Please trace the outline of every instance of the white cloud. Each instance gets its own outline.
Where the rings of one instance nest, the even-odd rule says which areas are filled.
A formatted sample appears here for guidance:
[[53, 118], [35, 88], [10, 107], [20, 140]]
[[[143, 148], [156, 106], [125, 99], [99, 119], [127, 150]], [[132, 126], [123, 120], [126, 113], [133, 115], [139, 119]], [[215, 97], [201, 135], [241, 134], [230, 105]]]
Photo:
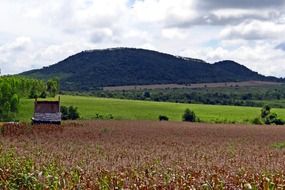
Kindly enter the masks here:
[[28, 55], [24, 54], [28, 51], [32, 50], [33, 48], [33, 43], [29, 37], [19, 37], [13, 41], [0, 46], [0, 65], [2, 72], [7, 73], [12, 72], [10, 73], [16, 72], [14, 71], [19, 72], [23, 69], [24, 69], [29, 65], [26, 61], [30, 60], [29, 59]]
[[190, 20], [194, 20], [198, 15], [198, 14], [194, 8], [195, 4], [195, 1], [175, 0], [176, 1], [170, 0], [146, 0], [142, 1], [136, 1], [136, 2], [133, 6], [132, 12], [134, 16], [143, 22], [159, 22], [165, 25], [174, 24], [178, 22], [185, 22]]
[[31, 69], [53, 64], [75, 53], [88, 49], [118, 47], [137, 47], [151, 49], [183, 56], [187, 56], [214, 61], [225, 59], [232, 59], [238, 61], [255, 70], [268, 75], [276, 75], [285, 77], [284, 67], [285, 53], [281, 48], [275, 48], [284, 42], [285, 22], [284, 0], [273, 1], [267, 0], [242, 0], [238, 1], [230, 0], [205, 0], [201, 1], [195, 0], [135, 0], [46, 0], [0, 0], [0, 66], [3, 73], [16, 73]]
[[164, 38], [176, 40], [174, 39], [185, 39], [186, 37], [186, 36], [183, 30], [180, 30], [176, 28], [172, 28], [168, 29], [168, 28], [166, 29], [162, 29], [161, 33]]
[[275, 39], [282, 38], [285, 32], [285, 24], [277, 24], [272, 22], [266, 21], [258, 21], [254, 20], [252, 21], [246, 21], [236, 26], [229, 26], [222, 30], [221, 35], [222, 38], [233, 38], [231, 39], [238, 38], [250, 40], [256, 40]]
[[273, 76], [283, 77], [285, 70], [284, 58], [285, 58], [283, 50], [278, 50], [272, 45], [266, 43], [260, 42], [262, 43], [257, 43], [251, 47], [250, 45], [243, 45], [236, 48], [230, 50], [224, 47], [210, 48], [206, 48], [208, 49], [194, 51], [190, 50], [184, 52], [184, 54], [194, 57], [200, 57], [204, 56], [206, 61], [213, 63], [223, 60], [234, 60], [241, 64], [246, 66], [251, 69], [268, 76], [275, 75]]

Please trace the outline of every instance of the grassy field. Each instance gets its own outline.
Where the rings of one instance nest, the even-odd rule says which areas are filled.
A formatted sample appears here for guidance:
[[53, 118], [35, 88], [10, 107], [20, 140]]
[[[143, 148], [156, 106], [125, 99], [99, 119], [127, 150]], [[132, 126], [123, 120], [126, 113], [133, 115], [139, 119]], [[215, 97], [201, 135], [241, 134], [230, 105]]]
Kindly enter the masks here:
[[[111, 114], [116, 120], [158, 120], [159, 115], [167, 115], [171, 121], [181, 121], [182, 114], [187, 107], [195, 111], [196, 115], [204, 122], [214, 122], [219, 123], [225, 122], [229, 123], [233, 122], [238, 123], [247, 123], [256, 117], [260, 114], [260, 108], [247, 107], [227, 106], [204, 105], [190, 104], [181, 104], [157, 102], [141, 101], [128, 100], [110, 99], [79, 96], [65, 96], [67, 95], [61, 96], [62, 105], [68, 106], [71, 105], [78, 107], [80, 113], [81, 119], [85, 120], [96, 119], [96, 114], [102, 115], [105, 119]], [[34, 100], [28, 99], [21, 99], [20, 111], [17, 117], [20, 121], [29, 121], [33, 113], [33, 104]], [[285, 119], [285, 109], [273, 109], [272, 111], [277, 113], [281, 118]]]
[[23, 189], [37, 190], [52, 189], [88, 189], [92, 190], [123, 189], [134, 189], [149, 190], [176, 189], [187, 190], [191, 189], [212, 190], [258, 190], [280, 190], [285, 188], [285, 153], [284, 144], [285, 128], [281, 126], [253, 126], [249, 127], [245, 125], [187, 123], [182, 122], [124, 121], [85, 121], [81, 122], [64, 123], [61, 127], [47, 126], [32, 126], [23, 124], [17, 125], [10, 124], [4, 126], [0, 133], [0, 190]]

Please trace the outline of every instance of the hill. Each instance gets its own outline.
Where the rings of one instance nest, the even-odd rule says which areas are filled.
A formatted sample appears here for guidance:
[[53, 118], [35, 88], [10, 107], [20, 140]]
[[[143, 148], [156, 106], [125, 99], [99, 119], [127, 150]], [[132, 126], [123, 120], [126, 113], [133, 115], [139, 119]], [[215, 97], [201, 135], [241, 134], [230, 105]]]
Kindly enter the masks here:
[[211, 64], [201, 60], [174, 56], [167, 54], [149, 50], [129, 48], [117, 48], [113, 49], [85, 51], [72, 56], [56, 64], [36, 70], [29, 71], [21, 74], [27, 76], [43, 79], [54, 77], [58, 77], [61, 82], [61, 86], [62, 90], [73, 91], [88, 91], [96, 89], [99, 87], [113, 86], [132, 85], [168, 84], [177, 84], [211, 82], [230, 82], [254, 80], [265, 81], [279, 81], [281, 80], [273, 77], [266, 77], [252, 71], [244, 66], [232, 61], [223, 61]]

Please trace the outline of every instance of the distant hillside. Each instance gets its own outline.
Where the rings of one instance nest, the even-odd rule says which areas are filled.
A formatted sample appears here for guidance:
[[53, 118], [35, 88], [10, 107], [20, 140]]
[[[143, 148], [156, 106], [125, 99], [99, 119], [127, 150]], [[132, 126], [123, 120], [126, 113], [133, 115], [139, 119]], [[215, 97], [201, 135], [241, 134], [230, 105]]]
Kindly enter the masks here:
[[278, 81], [282, 80], [274, 77], [266, 77], [250, 70], [244, 66], [232, 61], [222, 61], [214, 64], [210, 64], [198, 59], [185, 58], [143, 49], [123, 48], [112, 49], [85, 51], [72, 56], [56, 64], [36, 70], [29, 71], [21, 74], [27, 76], [43, 79], [54, 77], [60, 78], [62, 90], [79, 91], [84, 91], [93, 90], [99, 87], [130, 85], [168, 84], [200, 83], [203, 82], [232, 82], [253, 80], [268, 81]]

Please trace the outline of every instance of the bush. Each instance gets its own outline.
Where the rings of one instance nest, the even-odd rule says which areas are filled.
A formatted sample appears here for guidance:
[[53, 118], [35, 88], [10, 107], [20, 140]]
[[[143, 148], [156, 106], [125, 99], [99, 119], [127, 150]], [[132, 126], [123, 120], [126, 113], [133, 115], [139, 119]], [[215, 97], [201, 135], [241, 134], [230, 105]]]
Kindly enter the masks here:
[[277, 125], [284, 125], [284, 121], [279, 118], [278, 117], [276, 113], [271, 113], [264, 119], [264, 123], [268, 125], [274, 124]]
[[182, 115], [182, 120], [188, 122], [196, 122], [200, 120], [197, 118], [195, 113], [189, 109], [186, 109], [184, 112], [183, 117]]
[[61, 105], [62, 120], [75, 120], [80, 118], [77, 107], [69, 106], [70, 107], [62, 106]]
[[146, 91], [143, 93], [143, 97], [148, 98], [150, 98], [151, 97], [150, 92]]
[[69, 111], [67, 107], [65, 106], [61, 106], [61, 108], [62, 120], [68, 120], [69, 118]]
[[71, 120], [74, 120], [79, 119], [79, 115], [77, 107], [70, 106], [69, 109], [69, 116]]
[[274, 124], [277, 125], [284, 125], [285, 123], [282, 119], [278, 118], [277, 114], [275, 113], [271, 113], [271, 107], [267, 105], [263, 107], [261, 111], [261, 117], [264, 123], [268, 125]]
[[270, 114], [271, 108], [270, 106], [266, 105], [262, 108], [261, 113], [261, 118], [265, 118]]
[[159, 115], [159, 121], [168, 121], [170, 119], [168, 117], [163, 115]]
[[258, 117], [256, 119], [255, 117], [252, 121], [252, 124], [258, 125], [262, 125], [263, 124], [262, 120]]

